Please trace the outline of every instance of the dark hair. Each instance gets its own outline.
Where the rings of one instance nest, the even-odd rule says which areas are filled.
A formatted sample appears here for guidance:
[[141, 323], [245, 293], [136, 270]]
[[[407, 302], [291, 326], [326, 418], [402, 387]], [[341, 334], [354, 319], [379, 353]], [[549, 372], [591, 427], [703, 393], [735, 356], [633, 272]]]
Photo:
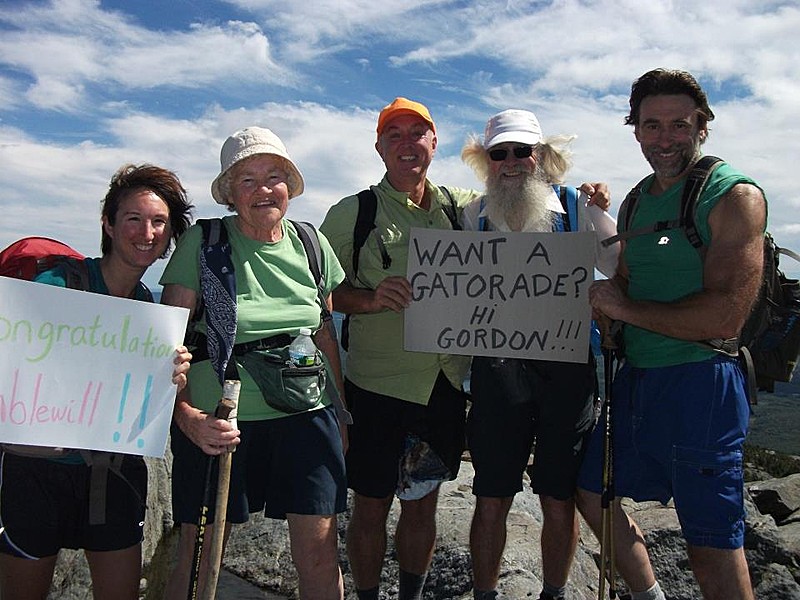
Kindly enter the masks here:
[[631, 87], [630, 104], [630, 113], [625, 119], [625, 125], [637, 125], [639, 120], [641, 103], [647, 96], [662, 95], [673, 95], [684, 94], [692, 98], [696, 104], [701, 128], [714, 119], [714, 115], [708, 104], [707, 96], [695, 78], [689, 72], [659, 68], [649, 71], [637, 79]]
[[[140, 165], [126, 164], [119, 168], [112, 178], [106, 195], [102, 202], [102, 216], [106, 218], [110, 225], [114, 226], [121, 201], [133, 193], [143, 190], [150, 190], [168, 205], [171, 231], [170, 243], [161, 258], [166, 257], [175, 241], [188, 229], [191, 223], [191, 211], [194, 207], [188, 200], [186, 192], [175, 173], [166, 169], [148, 164]], [[102, 235], [101, 250], [103, 255], [109, 254], [112, 247], [112, 240], [101, 226]]]

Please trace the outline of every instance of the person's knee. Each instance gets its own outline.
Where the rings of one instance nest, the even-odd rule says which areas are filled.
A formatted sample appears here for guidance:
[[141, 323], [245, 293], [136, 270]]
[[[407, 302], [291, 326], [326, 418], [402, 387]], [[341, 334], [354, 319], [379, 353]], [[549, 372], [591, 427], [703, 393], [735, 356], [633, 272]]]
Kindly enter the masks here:
[[752, 598], [752, 590], [748, 567], [743, 548], [727, 549], [697, 546], [689, 544], [687, 548], [690, 564], [704, 596], [711, 599], [734, 598]]
[[292, 553], [292, 558], [299, 575], [302, 577], [315, 578], [335, 574], [338, 570], [338, 554], [335, 545], [319, 543], [310, 545], [306, 547], [301, 551]]
[[361, 524], [365, 527], [374, 527], [385, 523], [393, 500], [393, 496], [382, 498], [374, 498], [358, 495], [354, 496], [352, 515], [350, 523], [357, 522]]
[[585, 520], [591, 524], [597, 517], [600, 513], [601, 507], [601, 496], [597, 493], [578, 487], [574, 498], [576, 507]]
[[513, 497], [487, 497], [477, 496], [474, 515], [477, 522], [491, 524], [504, 523], [510, 510], [513, 501]]
[[438, 503], [438, 499], [439, 487], [432, 491], [422, 498], [414, 500], [400, 500], [401, 512], [401, 517], [405, 520], [409, 519], [420, 522], [434, 522]]
[[576, 502], [574, 496], [566, 499], [559, 499], [548, 495], [540, 494], [539, 497], [543, 512], [555, 515], [562, 515], [571, 516], [575, 513]]
[[570, 528], [570, 529], [575, 525], [576, 521], [575, 501], [571, 498], [567, 500], [559, 500], [555, 498], [547, 496], [540, 496], [540, 501], [542, 508], [544, 522], [548, 524]]

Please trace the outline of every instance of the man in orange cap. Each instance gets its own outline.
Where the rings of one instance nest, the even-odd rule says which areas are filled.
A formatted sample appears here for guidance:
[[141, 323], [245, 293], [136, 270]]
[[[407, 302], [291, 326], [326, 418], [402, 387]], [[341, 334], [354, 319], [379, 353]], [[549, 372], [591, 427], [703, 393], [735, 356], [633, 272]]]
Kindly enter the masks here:
[[[376, 149], [387, 168], [382, 182], [370, 188], [376, 205], [374, 227], [354, 262], [354, 228], [359, 210], [359, 196], [348, 196], [331, 208], [321, 227], [346, 271], [347, 279], [333, 294], [336, 310], [351, 315], [345, 392], [355, 420], [349, 431], [350, 446], [347, 453], [348, 485], [356, 492], [347, 534], [347, 550], [359, 599], [377, 599], [382, 565], [387, 544], [386, 521], [396, 491], [400, 499], [401, 513], [394, 538], [400, 570], [399, 599], [419, 599], [434, 549], [436, 531], [435, 514], [440, 483], [457, 475], [464, 446], [466, 397], [461, 387], [469, 366], [469, 357], [404, 351], [403, 346], [403, 311], [411, 302], [411, 287], [405, 276], [411, 227], [451, 229], [463, 207], [479, 194], [470, 190], [437, 187], [427, 179], [427, 171], [437, 147], [436, 127], [427, 108], [423, 104], [399, 97], [381, 111], [378, 119]], [[429, 474], [397, 473], [401, 457], [425, 456]], [[444, 211], [454, 212], [451, 220]]]

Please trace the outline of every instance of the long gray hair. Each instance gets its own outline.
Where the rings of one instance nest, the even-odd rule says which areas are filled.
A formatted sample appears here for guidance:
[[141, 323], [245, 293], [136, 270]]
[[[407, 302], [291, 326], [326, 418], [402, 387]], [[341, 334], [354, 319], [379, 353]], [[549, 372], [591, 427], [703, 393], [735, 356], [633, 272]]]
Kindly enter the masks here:
[[[576, 136], [572, 135], [557, 135], [545, 138], [533, 147], [536, 162], [541, 168], [546, 177], [546, 181], [551, 184], [560, 184], [564, 182], [564, 176], [571, 166], [572, 153], [567, 147]], [[462, 149], [461, 154], [462, 161], [472, 168], [478, 178], [483, 182], [487, 180], [489, 172], [489, 151], [483, 147], [482, 141], [475, 135], [471, 135]]]

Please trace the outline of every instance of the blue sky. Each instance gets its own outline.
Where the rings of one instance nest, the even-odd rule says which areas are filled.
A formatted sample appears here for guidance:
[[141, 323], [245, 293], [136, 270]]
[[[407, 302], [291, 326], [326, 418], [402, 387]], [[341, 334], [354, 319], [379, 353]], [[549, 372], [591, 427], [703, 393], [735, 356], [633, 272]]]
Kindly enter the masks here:
[[[468, 134], [481, 132], [489, 115], [510, 107], [534, 110], [546, 134], [577, 134], [569, 183], [600, 179], [610, 183], [616, 209], [629, 188], [649, 171], [629, 128], [622, 124], [632, 80], [648, 70], [660, 66], [692, 71], [705, 87], [717, 117], [704, 151], [722, 156], [757, 180], [770, 198], [770, 228], [779, 243], [800, 251], [800, 202], [794, 170], [800, 157], [800, 53], [795, 37], [800, 28], [800, 6], [794, 1], [694, 0], [553, 0], [397, 0], [391, 4], [366, 0], [244, 0], [28, 1], [0, 1], [0, 248], [24, 235], [49, 235], [68, 242], [86, 254], [99, 255], [99, 204], [112, 173], [123, 163], [154, 163], [177, 171], [197, 208], [197, 218], [225, 212], [210, 197], [209, 184], [218, 172], [220, 145], [233, 130], [255, 124], [271, 128], [281, 136], [306, 179], [306, 192], [290, 203], [289, 216], [319, 224], [330, 204], [381, 179], [384, 167], [373, 149], [378, 110], [400, 94], [426, 103], [437, 124], [440, 145], [429, 175], [434, 182], [471, 188], [479, 185], [458, 154]], [[164, 265], [157, 263], [144, 279], [154, 285]], [[800, 276], [800, 265], [786, 258], [786, 271]]]

